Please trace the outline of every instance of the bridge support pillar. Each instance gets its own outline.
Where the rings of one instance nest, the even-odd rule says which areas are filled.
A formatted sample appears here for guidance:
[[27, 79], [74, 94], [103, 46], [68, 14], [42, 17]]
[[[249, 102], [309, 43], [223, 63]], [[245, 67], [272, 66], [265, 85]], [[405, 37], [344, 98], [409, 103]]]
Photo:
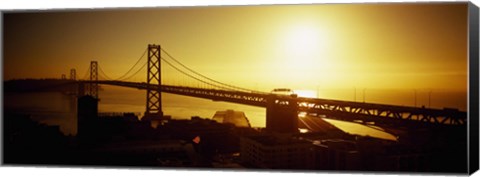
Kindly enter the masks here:
[[298, 105], [296, 101], [292, 98], [284, 97], [279, 97], [272, 94], [267, 98], [266, 117], [266, 127], [267, 131], [281, 133], [298, 133]]
[[148, 45], [148, 58], [147, 65], [148, 63], [147, 74], [147, 83], [149, 86], [154, 84], [153, 88], [148, 88], [146, 98], [146, 111], [144, 116], [145, 120], [154, 119], [163, 119], [162, 105], [161, 84], [161, 64], [160, 66], [161, 58], [161, 50], [160, 45]]
[[91, 81], [89, 85], [89, 95], [95, 98], [96, 99], [98, 99], [98, 62], [96, 61], [91, 61], [90, 66], [90, 81]]
[[76, 79], [76, 70], [75, 69], [71, 69], [70, 72], [70, 80], [71, 80], [75, 81]]

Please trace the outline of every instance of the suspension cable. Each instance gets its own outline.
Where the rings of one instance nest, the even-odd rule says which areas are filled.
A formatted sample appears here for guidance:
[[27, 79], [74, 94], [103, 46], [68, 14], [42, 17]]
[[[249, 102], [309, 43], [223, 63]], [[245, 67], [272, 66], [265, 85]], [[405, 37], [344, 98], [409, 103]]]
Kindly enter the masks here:
[[90, 64], [83, 78], [81, 79], [86, 80], [88, 79], [88, 75], [90, 70]]
[[108, 78], [108, 74], [107, 76], [104, 71], [101, 69], [100, 65], [98, 65], [98, 68], [101, 74], [104, 74], [102, 75], [106, 78], [104, 79], [111, 80], [112, 80], [109, 76]]
[[174, 61], [183, 67], [191, 72], [192, 72], [197, 75], [215, 83], [229, 87], [234, 88], [238, 90], [242, 90], [252, 92], [257, 92], [259, 91], [243, 88], [239, 87], [228, 84], [223, 83], [212, 79], [197, 72], [191, 69], [180, 62], [173, 57], [166, 51], [162, 48], [161, 49], [162, 51]]
[[137, 64], [138, 64], [145, 55], [147, 51], [147, 49], [145, 49], [143, 53], [133, 66], [124, 74], [121, 76], [115, 79], [116, 80], [123, 80], [122, 78], [126, 77], [129, 72], [130, 74], [130, 70], [131, 72]]
[[121, 79], [121, 81], [125, 81], [131, 78], [137, 74], [146, 66], [148, 62], [145, 62], [143, 66], [140, 68], [133, 74], [126, 78]]
[[206, 84], [212, 86], [223, 89], [228, 90], [235, 90], [230, 88], [229, 88], [213, 84], [208, 82], [195, 77], [187, 73], [176, 67], [172, 64], [162, 57], [160, 58], [170, 66], [181, 73], [189, 77], [198, 81]]

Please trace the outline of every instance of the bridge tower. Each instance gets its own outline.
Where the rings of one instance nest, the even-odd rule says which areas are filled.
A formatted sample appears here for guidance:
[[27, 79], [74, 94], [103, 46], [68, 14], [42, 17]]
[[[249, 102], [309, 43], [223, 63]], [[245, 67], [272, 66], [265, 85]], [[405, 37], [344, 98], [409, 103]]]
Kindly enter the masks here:
[[288, 97], [290, 96], [280, 97], [276, 95], [272, 94], [267, 97], [266, 116], [266, 130], [271, 132], [282, 133], [298, 133], [298, 105], [296, 100], [294, 96]]
[[70, 72], [70, 80], [76, 80], [76, 70], [75, 69], [71, 69]]
[[96, 99], [98, 99], [98, 65], [97, 61], [91, 61], [90, 66], [90, 81], [91, 81], [89, 85], [89, 95], [95, 98]]
[[160, 63], [161, 55], [161, 49], [160, 45], [148, 45], [147, 78], [147, 84], [150, 88], [147, 89], [146, 102], [146, 110], [144, 118], [151, 119], [159, 119], [163, 118], [162, 106], [161, 101], [161, 67]]

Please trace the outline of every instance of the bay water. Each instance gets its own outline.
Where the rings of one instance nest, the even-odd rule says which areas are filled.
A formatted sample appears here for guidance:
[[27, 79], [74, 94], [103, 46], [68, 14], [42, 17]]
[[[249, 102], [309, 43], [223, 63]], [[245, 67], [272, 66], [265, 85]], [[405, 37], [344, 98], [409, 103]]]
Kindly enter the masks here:
[[[76, 135], [77, 131], [76, 102], [76, 97], [72, 95], [67, 95], [57, 92], [41, 92], [37, 93], [4, 93], [3, 109], [6, 111], [32, 115], [32, 120], [49, 125], [57, 125], [65, 135]], [[322, 98], [343, 100], [350, 101], [362, 101], [388, 104], [412, 106], [418, 106], [422, 105], [428, 107], [440, 108], [444, 107], [455, 108], [466, 112], [467, 98], [466, 92], [417, 91], [380, 91], [368, 90], [368, 95], [362, 96], [362, 94], [356, 93], [356, 98], [350, 95], [354, 94], [339, 90], [321, 90]], [[223, 111], [229, 109], [237, 111], [243, 111], [247, 117], [252, 127], [265, 127], [265, 122], [266, 112], [265, 108], [251, 106], [210, 100], [171, 94], [166, 93], [162, 93], [162, 102], [164, 115], [169, 115], [176, 119], [188, 119], [193, 116], [198, 116], [204, 118], [212, 118], [216, 111]], [[146, 91], [137, 89], [102, 85], [99, 94], [100, 99], [99, 104], [99, 112], [131, 112], [142, 115], [145, 111], [146, 99]], [[387, 139], [393, 139], [394, 136], [369, 127], [354, 123], [339, 121], [337, 120], [325, 119], [330, 123], [347, 132], [355, 134], [366, 135]]]

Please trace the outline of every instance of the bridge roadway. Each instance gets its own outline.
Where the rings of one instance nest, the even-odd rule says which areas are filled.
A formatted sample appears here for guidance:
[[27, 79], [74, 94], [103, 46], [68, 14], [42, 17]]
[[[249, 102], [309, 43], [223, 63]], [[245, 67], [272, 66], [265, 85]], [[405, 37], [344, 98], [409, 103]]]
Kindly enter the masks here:
[[[177, 86], [162, 85], [160, 89], [162, 92], [181, 95], [207, 99], [218, 101], [222, 101], [261, 107], [267, 107], [267, 100], [274, 99], [275, 104], [283, 105], [294, 104], [298, 104], [298, 111], [302, 111], [314, 116], [327, 116], [330, 118], [348, 121], [354, 121], [373, 122], [377, 124], [394, 126], [423, 124], [428, 125], [466, 125], [467, 119], [467, 113], [453, 109], [436, 109], [389, 105], [384, 104], [366, 103], [313, 98], [294, 97], [287, 95], [280, 95], [263, 92], [252, 92], [234, 91]], [[158, 85], [135, 82], [114, 81], [100, 80], [96, 83], [102, 84], [127, 87], [141, 89], [150, 89], [154, 90], [158, 89]], [[90, 83], [95, 81], [80, 81], [86, 83]]]

